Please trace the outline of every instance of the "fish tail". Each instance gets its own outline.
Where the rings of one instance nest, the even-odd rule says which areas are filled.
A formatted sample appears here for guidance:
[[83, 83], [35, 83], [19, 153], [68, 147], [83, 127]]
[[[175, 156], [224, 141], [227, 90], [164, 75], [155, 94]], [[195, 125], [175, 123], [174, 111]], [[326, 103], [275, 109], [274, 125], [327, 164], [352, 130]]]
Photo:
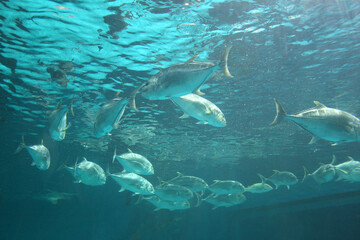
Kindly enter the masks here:
[[112, 162], [113, 164], [116, 158], [116, 148], [115, 148], [112, 160]]
[[137, 112], [139, 111], [136, 107], [136, 103], [135, 99], [138, 91], [143, 87], [144, 87], [144, 84], [143, 84], [138, 87], [131, 93], [130, 98], [131, 99], [130, 104], [131, 109], [132, 109]]
[[24, 136], [22, 136], [22, 141], [21, 142], [14, 153], [15, 154], [19, 153], [24, 147], [26, 147], [24, 139]]
[[228, 77], [233, 78], [233, 77], [229, 71], [228, 66], [228, 57], [230, 50], [233, 47], [231, 46], [226, 48], [220, 63], [220, 66], [224, 67], [223, 68], [224, 74]]
[[309, 174], [309, 173], [305, 166], [303, 166], [304, 172], [304, 176], [302, 180], [302, 182], [304, 182], [307, 176], [308, 178]]
[[274, 100], [276, 107], [276, 114], [275, 118], [271, 124], [269, 125], [272, 126], [276, 125], [287, 115], [284, 109], [278, 100], [274, 98]]

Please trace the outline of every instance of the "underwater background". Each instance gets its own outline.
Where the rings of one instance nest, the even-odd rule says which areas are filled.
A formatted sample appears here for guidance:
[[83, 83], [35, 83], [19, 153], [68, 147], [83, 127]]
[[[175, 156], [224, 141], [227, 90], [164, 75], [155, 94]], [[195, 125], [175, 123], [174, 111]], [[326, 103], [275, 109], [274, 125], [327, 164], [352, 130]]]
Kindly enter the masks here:
[[[0, 131], [1, 135], [0, 202], [0, 239], [85, 239], [90, 240], [165, 239], [356, 239], [360, 233], [360, 184], [341, 181], [333, 181], [320, 185], [310, 180], [302, 181], [304, 174], [303, 165], [312, 172], [322, 163], [330, 163], [334, 154], [339, 163], [347, 160], [347, 155], [360, 160], [359, 143], [347, 143], [334, 146], [323, 140], [309, 146], [311, 135], [288, 120], [278, 126], [269, 126], [276, 114], [273, 98], [277, 98], [290, 114], [315, 106], [313, 100], [360, 117], [359, 84], [360, 66], [360, 3], [355, 0], [234, 1], [220, 0], [174, 0], [170, 1], [130, 0], [57, 1], [37, 0], [0, 0]], [[121, 171], [121, 165], [111, 163], [115, 147], [120, 154], [131, 150], [147, 157], [154, 167], [155, 175], [145, 177], [154, 185], [159, 184], [159, 178], [166, 181], [177, 176], [177, 172], [202, 178], [209, 184], [216, 180], [236, 180], [247, 186], [260, 181], [258, 173], [267, 177], [273, 175], [273, 169], [295, 173], [300, 182], [289, 189], [284, 187], [261, 194], [245, 193], [247, 200], [236, 206], [215, 208], [204, 201], [196, 208], [193, 198], [190, 209], [173, 211], [165, 210], [154, 211], [154, 206], [127, 191], [119, 193], [119, 186], [110, 177], [104, 186], [92, 186], [76, 183], [70, 174], [60, 168], [65, 164], [73, 167], [77, 158], [85, 157], [105, 168], [110, 163], [112, 172]], [[225, 48], [232, 46], [228, 60], [228, 67], [234, 78], [226, 78], [216, 75], [203, 85], [204, 96], [218, 106], [226, 117], [227, 126], [223, 128], [200, 124], [193, 118], [181, 119], [182, 111], [169, 100], [151, 101], [140, 96], [136, 97], [139, 113], [127, 107], [119, 127], [108, 135], [98, 138], [94, 138], [93, 127], [99, 109], [116, 95], [127, 98], [133, 90], [162, 69], [184, 62], [198, 54], [197, 61], [218, 63]], [[48, 129], [48, 113], [55, 109], [61, 99], [64, 105], [72, 103], [75, 115], [68, 115], [69, 128], [63, 141], [52, 141]], [[40, 144], [42, 140], [51, 153], [51, 164], [49, 170], [41, 171], [31, 166], [31, 157], [25, 150], [14, 155], [23, 135], [27, 145]], [[41, 197], [49, 191], [73, 194], [71, 198], [53, 204]], [[52, 78], [48, 68], [57, 69], [63, 67], [66, 77], [59, 80]]]

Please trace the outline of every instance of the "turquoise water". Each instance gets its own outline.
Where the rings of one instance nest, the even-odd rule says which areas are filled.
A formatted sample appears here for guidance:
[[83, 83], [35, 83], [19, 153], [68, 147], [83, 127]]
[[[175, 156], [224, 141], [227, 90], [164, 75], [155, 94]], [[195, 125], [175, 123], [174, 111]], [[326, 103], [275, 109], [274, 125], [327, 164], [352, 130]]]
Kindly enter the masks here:
[[[289, 121], [285, 121], [277, 126], [269, 126], [275, 116], [274, 97], [281, 102], [288, 113], [295, 113], [314, 106], [313, 100], [360, 117], [359, 85], [360, 35], [360, 6], [357, 1], [232, 1], [221, 0], [125, 1], [25, 1], [1, 0], [0, 5], [0, 120], [2, 155], [0, 172], [0, 239], [295, 239], [355, 239], [359, 232], [357, 223], [359, 214], [359, 184], [333, 180], [320, 185], [308, 178], [303, 183], [304, 165], [311, 173], [318, 168], [320, 163], [330, 163], [334, 154], [338, 163], [346, 161], [348, 155], [360, 160], [359, 143], [345, 143], [334, 146], [323, 140], [309, 146], [310, 134]], [[120, 188], [109, 176], [105, 185], [93, 186], [76, 183], [70, 173], [61, 168], [64, 164], [71, 166], [84, 157], [105, 169], [110, 165], [111, 173], [123, 170], [119, 163], [111, 163], [115, 147], [119, 155], [131, 150], [144, 156], [152, 163], [155, 174], [144, 177], [155, 186], [177, 176], [177, 172], [202, 178], [210, 185], [215, 180], [236, 180], [247, 186], [261, 181], [257, 173], [270, 177], [274, 170], [289, 171], [295, 174], [299, 182], [288, 189], [284, 186], [266, 193], [256, 194], [245, 192], [246, 202], [230, 207], [220, 207], [214, 210], [212, 205], [204, 201], [196, 208], [197, 198], [189, 199], [190, 209], [172, 211], [166, 210], [152, 211], [156, 208], [146, 200], [139, 201], [130, 191], [118, 192]], [[201, 87], [204, 97], [218, 106], [225, 115], [227, 124], [224, 128], [199, 123], [193, 118], [179, 119], [183, 112], [169, 100], [148, 100], [139, 94], [136, 98], [139, 113], [128, 107], [125, 111], [119, 127], [101, 138], [94, 138], [94, 123], [101, 107], [116, 96], [128, 98], [135, 89], [161, 70], [186, 61], [197, 54], [196, 61], [218, 63], [225, 49], [231, 46], [227, 65], [234, 78], [227, 78], [217, 73]], [[72, 102], [75, 115], [68, 114], [68, 120], [71, 124], [63, 141], [54, 141], [49, 134], [48, 115], [55, 109], [61, 99], [64, 107]], [[31, 166], [31, 157], [25, 150], [13, 155], [23, 136], [27, 145], [38, 145], [43, 140], [51, 155], [50, 169], [43, 171]], [[70, 197], [53, 204], [49, 200], [49, 190], [58, 193], [68, 193]], [[51, 77], [49, 70], [63, 72], [65, 78], [57, 79]], [[205, 199], [210, 193], [207, 189], [201, 198]]]

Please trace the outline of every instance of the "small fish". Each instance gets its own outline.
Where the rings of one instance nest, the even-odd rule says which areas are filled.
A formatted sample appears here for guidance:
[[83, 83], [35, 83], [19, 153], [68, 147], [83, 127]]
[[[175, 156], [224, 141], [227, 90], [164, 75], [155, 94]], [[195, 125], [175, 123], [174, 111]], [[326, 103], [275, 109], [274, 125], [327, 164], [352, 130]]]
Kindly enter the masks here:
[[208, 184], [202, 179], [198, 177], [192, 176], [184, 176], [182, 173], [178, 172], [177, 171], [178, 176], [168, 181], [168, 183], [169, 183], [182, 186], [187, 188], [191, 190], [193, 192], [201, 192], [207, 189], [208, 188]]
[[163, 200], [157, 196], [155, 195], [150, 195], [152, 196], [147, 196], [141, 197], [145, 200], [151, 203], [156, 207], [154, 210], [155, 211], [161, 210], [162, 209], [166, 209], [171, 211], [176, 210], [183, 210], [188, 209], [190, 208], [190, 204], [189, 201], [185, 200], [183, 201], [169, 201]]
[[198, 120], [199, 120], [198, 124], [208, 124], [217, 127], [226, 127], [226, 120], [224, 115], [220, 109], [213, 103], [206, 99], [193, 93], [186, 94], [188, 95], [170, 99], [185, 112], [180, 118], [188, 118], [189, 116], [193, 117]]
[[237, 205], [242, 203], [246, 201], [246, 197], [241, 193], [229, 194], [218, 195], [214, 193], [213, 193], [206, 198], [202, 200], [205, 201], [213, 205], [214, 205], [213, 210], [219, 207], [229, 207]]
[[73, 177], [79, 182], [77, 183], [82, 183], [86, 185], [92, 186], [96, 186], [103, 185], [106, 183], [106, 175], [104, 170], [97, 164], [93, 162], [89, 161], [84, 157], [83, 156], [83, 161], [79, 163], [75, 162], [74, 172]]
[[56, 204], [61, 200], [70, 200], [75, 196], [78, 194], [68, 193], [63, 193], [50, 190], [49, 189], [47, 193], [46, 193], [33, 196], [33, 199], [42, 200], [47, 201], [55, 205]]
[[274, 172], [275, 173], [271, 176], [267, 178], [263, 178], [267, 181], [269, 181], [271, 182], [275, 185], [275, 189], [279, 189], [277, 188], [281, 186], [286, 186], [289, 190], [291, 185], [294, 185], [298, 183], [298, 180], [296, 176], [292, 173], [287, 171], [283, 171], [273, 170]]
[[59, 84], [64, 87], [67, 87], [67, 85], [69, 81], [67, 77], [66, 72], [60, 69], [56, 69], [48, 66], [47, 71], [49, 74], [50, 72], [51, 80], [55, 81]]
[[256, 183], [252, 185], [245, 188], [245, 192], [256, 193], [263, 193], [271, 191], [273, 189], [270, 185], [265, 183], [266, 179], [260, 174], [258, 174], [262, 181], [261, 183]]
[[123, 166], [125, 170], [131, 172], [141, 175], [153, 175], [154, 173], [154, 169], [150, 161], [145, 157], [139, 154], [135, 153], [134, 153], [129, 149], [128, 148], [129, 153], [125, 153], [120, 155], [116, 155], [116, 148], [113, 157], [113, 163], [116, 158], [122, 166]]
[[106, 135], [112, 131], [113, 129], [117, 129], [117, 128], [124, 113], [126, 107], [128, 103], [128, 99], [116, 98], [114, 98], [107, 103], [102, 106], [98, 113], [94, 126], [94, 131], [95, 137], [99, 138]]
[[229, 180], [224, 180], [222, 181], [218, 180], [214, 180], [214, 183], [207, 188], [212, 192], [218, 195], [226, 194], [230, 194], [241, 193], [245, 192], [245, 188], [244, 185], [237, 181]]
[[335, 168], [336, 173], [338, 177], [336, 180], [336, 181], [345, 180], [349, 180], [349, 174], [355, 169], [360, 168], [360, 163], [359, 161], [355, 161], [352, 157], [348, 156], [348, 161], [345, 162], [334, 166]]
[[163, 200], [172, 201], [183, 201], [191, 199], [193, 196], [193, 192], [189, 189], [185, 187], [178, 185], [166, 183], [165, 183], [155, 187], [155, 194]]
[[134, 173], [128, 172], [125, 170], [119, 173], [115, 173], [113, 174], [108, 171], [110, 170], [107, 170], [107, 175], [114, 179], [121, 187], [122, 188], [118, 191], [120, 192], [124, 192], [122, 191], [128, 190], [134, 193], [134, 194], [149, 195], [153, 195], [155, 191], [153, 185], [147, 180], [139, 175], [138, 175]]
[[56, 141], [60, 141], [64, 140], [66, 134], [66, 130], [71, 126], [71, 124], [67, 125], [66, 120], [67, 122], [67, 114], [70, 108], [66, 107], [62, 107], [61, 105], [62, 101], [60, 100], [59, 104], [55, 110], [51, 112], [49, 119], [49, 132], [52, 139]]
[[219, 64], [215, 64], [206, 62], [195, 62], [196, 56], [190, 58], [187, 62], [174, 65], [162, 70], [158, 73], [150, 78], [146, 84], [140, 86], [133, 92], [131, 105], [134, 110], [137, 110], [135, 104], [135, 97], [137, 92], [142, 88], [142, 96], [147, 99], [152, 100], [163, 100], [176, 97], [180, 97], [193, 92], [197, 92], [201, 96], [200, 88], [218, 69], [222, 68], [227, 77], [232, 77], [228, 69], [227, 64], [228, 55], [231, 47], [226, 49], [222, 59]]
[[51, 158], [50, 157], [50, 153], [48, 149], [43, 145], [43, 141], [42, 140], [40, 145], [38, 145], [26, 146], [24, 140], [24, 136], [22, 136], [22, 141], [14, 154], [18, 153], [24, 148], [28, 151], [31, 156], [33, 160], [31, 166], [35, 166], [40, 170], [45, 170], [49, 169], [50, 165]]
[[315, 107], [302, 111], [294, 115], [287, 115], [281, 104], [275, 99], [274, 99], [276, 107], [276, 116], [274, 120], [270, 125], [276, 125], [281, 122], [282, 119], [289, 119], [313, 135], [313, 137], [309, 143], [312, 144], [316, 142], [320, 139], [323, 139], [334, 143], [333, 145], [346, 142], [355, 142], [360, 140], [360, 120], [356, 117], [344, 111], [327, 107], [319, 102], [314, 101]]
[[321, 184], [326, 183], [332, 181], [335, 177], [336, 173], [335, 168], [333, 165], [335, 162], [335, 157], [333, 154], [333, 159], [331, 163], [329, 164], [323, 164], [321, 163], [319, 168], [314, 171], [313, 173], [309, 173], [307, 169], [304, 166], [304, 176], [302, 181], [303, 183], [306, 178], [307, 177], [312, 177], [317, 183]]

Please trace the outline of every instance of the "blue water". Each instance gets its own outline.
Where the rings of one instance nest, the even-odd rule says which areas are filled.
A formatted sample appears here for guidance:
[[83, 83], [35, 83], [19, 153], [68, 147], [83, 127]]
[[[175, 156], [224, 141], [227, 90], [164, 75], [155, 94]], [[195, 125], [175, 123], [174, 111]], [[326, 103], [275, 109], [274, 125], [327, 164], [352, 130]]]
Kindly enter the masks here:
[[[0, 205], [0, 239], [102, 239], [107, 240], [140, 239], [355, 239], [359, 234], [359, 196], [360, 184], [334, 181], [318, 186], [314, 181], [301, 182], [304, 165], [312, 172], [319, 167], [319, 163], [330, 163], [334, 153], [339, 163], [345, 161], [348, 155], [360, 160], [359, 143], [349, 143], [332, 146], [324, 140], [309, 146], [311, 135], [288, 120], [274, 127], [269, 126], [275, 115], [274, 97], [281, 101], [287, 112], [294, 113], [314, 106], [313, 101], [360, 116], [359, 85], [360, 63], [360, 6], [356, 0], [304, 1], [271, 1], [183, 0], [161, 1], [139, 0], [115, 1], [95, 0], [91, 1], [1, 0], [0, 5], [0, 125], [1, 132]], [[139, 203], [130, 191], [119, 193], [119, 186], [109, 177], [105, 185], [94, 187], [76, 183], [69, 173], [61, 169], [62, 164], [74, 165], [76, 158], [85, 157], [105, 168], [111, 160], [115, 146], [120, 154], [128, 148], [147, 157], [153, 163], [155, 175], [145, 177], [154, 185], [159, 184], [158, 176], [165, 181], [176, 176], [177, 172], [202, 178], [209, 184], [216, 180], [236, 180], [247, 186], [260, 181], [257, 173], [270, 177], [274, 169], [293, 172], [300, 181], [288, 190], [284, 187], [262, 194], [245, 193], [247, 200], [242, 204], [227, 208], [222, 207], [212, 210], [212, 206], [205, 202], [196, 208], [193, 198], [190, 209], [175, 211], [153, 211], [154, 206], [144, 200]], [[138, 95], [136, 99], [140, 112], [126, 109], [121, 125], [108, 136], [94, 138], [93, 127], [98, 110], [118, 92], [120, 97], [128, 97], [132, 91], [160, 70], [186, 61], [198, 53], [197, 61], [218, 63], [225, 48], [233, 45], [228, 60], [229, 69], [234, 78], [225, 78], [217, 75], [208, 81], [202, 89], [206, 98], [216, 104], [226, 116], [227, 126], [223, 128], [197, 124], [194, 118], [179, 119], [183, 112], [170, 101], [150, 101]], [[55, 109], [61, 98], [65, 106], [73, 100], [75, 116], [67, 115], [71, 125], [64, 140], [60, 142], [53, 141], [48, 134], [48, 113]], [[25, 151], [13, 155], [21, 140], [22, 135], [28, 145], [40, 144], [42, 139], [51, 153], [51, 166], [47, 171], [41, 171], [31, 166], [31, 156]], [[62, 60], [74, 64], [66, 76], [66, 84], [60, 84], [51, 78], [47, 68], [57, 69]], [[49, 190], [76, 194], [71, 199], [60, 201], [56, 204], [37, 198]], [[120, 164], [113, 164], [112, 172], [121, 170]]]

